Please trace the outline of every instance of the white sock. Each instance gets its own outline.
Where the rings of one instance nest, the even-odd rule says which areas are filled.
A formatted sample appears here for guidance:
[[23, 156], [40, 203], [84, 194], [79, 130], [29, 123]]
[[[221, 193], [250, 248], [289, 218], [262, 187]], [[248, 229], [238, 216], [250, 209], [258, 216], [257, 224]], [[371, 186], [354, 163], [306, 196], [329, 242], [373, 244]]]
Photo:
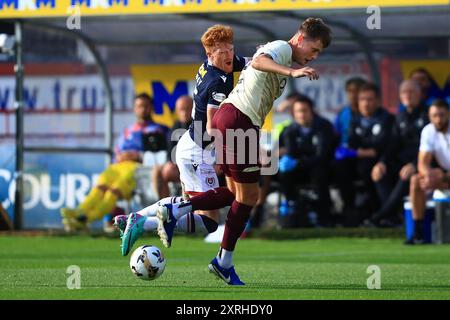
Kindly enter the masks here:
[[176, 219], [180, 219], [182, 216], [187, 214], [191, 212], [192, 211], [192, 207], [191, 204], [189, 200], [185, 200], [187, 201], [183, 201], [176, 203], [174, 203], [172, 209], [173, 207], [172, 212]]
[[201, 216], [197, 214], [193, 213], [189, 213], [180, 217], [177, 222], [176, 227], [177, 230], [182, 232], [189, 233], [209, 233], [209, 232], [206, 227]]
[[184, 199], [181, 197], [166, 197], [151, 205], [137, 212], [138, 214], [149, 217], [153, 217], [156, 216], [156, 212], [159, 206], [161, 205], [180, 202]]
[[158, 218], [156, 217], [147, 217], [146, 222], [145, 220], [144, 225], [143, 227], [145, 231], [150, 231], [157, 230], [158, 226]]
[[218, 253], [216, 257], [220, 266], [224, 268], [229, 268], [233, 266], [232, 258], [233, 254], [233, 251], [228, 251], [222, 248], [221, 248]]

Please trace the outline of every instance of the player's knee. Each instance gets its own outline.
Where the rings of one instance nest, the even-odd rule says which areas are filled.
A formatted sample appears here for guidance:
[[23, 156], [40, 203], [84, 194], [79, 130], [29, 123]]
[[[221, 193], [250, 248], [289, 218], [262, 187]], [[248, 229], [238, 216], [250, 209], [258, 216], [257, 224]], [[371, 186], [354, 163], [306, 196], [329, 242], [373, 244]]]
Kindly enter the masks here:
[[420, 176], [418, 174], [414, 174], [416, 175], [411, 176], [410, 185], [410, 189], [411, 191], [415, 191], [419, 189], [420, 187]]
[[236, 197], [236, 201], [240, 203], [244, 204], [248, 206], [255, 206], [258, 200], [259, 196], [258, 188], [255, 188], [255, 190], [247, 190], [246, 192], [238, 193], [238, 195]]
[[105, 193], [109, 189], [107, 185], [103, 184], [98, 184], [94, 187], [96, 188], [102, 192]]
[[178, 170], [176, 165], [170, 162], [168, 163], [167, 163], [163, 166], [161, 171], [162, 179], [167, 182], [175, 180], [179, 174]]
[[111, 188], [110, 187], [109, 192], [119, 199], [125, 198], [128, 194], [125, 190], [118, 188]]

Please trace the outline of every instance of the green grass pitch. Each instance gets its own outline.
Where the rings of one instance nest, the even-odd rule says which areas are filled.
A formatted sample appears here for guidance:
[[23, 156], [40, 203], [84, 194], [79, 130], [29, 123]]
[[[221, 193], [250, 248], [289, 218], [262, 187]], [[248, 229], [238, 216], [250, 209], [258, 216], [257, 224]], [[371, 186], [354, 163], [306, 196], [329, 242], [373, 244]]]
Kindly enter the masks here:
[[[120, 240], [115, 238], [83, 236], [56, 237], [38, 236], [34, 237], [14, 236], [0, 236], [0, 299], [178, 299], [182, 300], [203, 299], [218, 299], [222, 300], [243, 299], [450, 299], [450, 245], [405, 246], [400, 239], [335, 238], [273, 241], [249, 238], [239, 241], [234, 259], [238, 273], [248, 286], [243, 287], [231, 287], [216, 279], [207, 270], [207, 265], [218, 249], [218, 244], [207, 244], [200, 238], [176, 236], [171, 249], [165, 249], [156, 237], [146, 237], [138, 241], [134, 247], [145, 244], [153, 244], [162, 249], [167, 260], [165, 272], [158, 280], [146, 282], [135, 278], [129, 268], [129, 257], [120, 256]], [[66, 270], [71, 264], [81, 267], [81, 290], [69, 290], [66, 285], [68, 275]], [[381, 269], [381, 290], [371, 290], [367, 289], [367, 267], [375, 264]]]

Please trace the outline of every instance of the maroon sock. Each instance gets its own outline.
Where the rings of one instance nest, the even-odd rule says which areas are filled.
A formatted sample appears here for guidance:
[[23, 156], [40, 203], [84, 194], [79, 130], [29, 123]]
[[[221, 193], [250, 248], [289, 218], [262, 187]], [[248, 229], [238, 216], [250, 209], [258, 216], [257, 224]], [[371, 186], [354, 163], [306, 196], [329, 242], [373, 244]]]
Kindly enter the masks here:
[[221, 247], [229, 251], [234, 251], [235, 246], [237, 241], [241, 235], [245, 228], [247, 222], [250, 216], [251, 211], [253, 207], [240, 203], [234, 200], [227, 216], [223, 238], [221, 243]]
[[213, 189], [195, 196], [189, 199], [193, 211], [200, 210], [211, 210], [220, 209], [224, 207], [229, 206], [233, 203], [234, 199], [234, 195], [228, 188], [224, 187], [218, 187], [220, 188]]

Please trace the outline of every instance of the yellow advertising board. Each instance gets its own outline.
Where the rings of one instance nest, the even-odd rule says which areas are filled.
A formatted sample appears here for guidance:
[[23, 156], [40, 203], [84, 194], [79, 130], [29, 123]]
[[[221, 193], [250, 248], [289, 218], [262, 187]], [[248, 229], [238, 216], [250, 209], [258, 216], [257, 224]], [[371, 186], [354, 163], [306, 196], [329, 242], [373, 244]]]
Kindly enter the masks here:
[[173, 112], [175, 108], [175, 103], [178, 98], [183, 95], [191, 94], [195, 85], [195, 76], [200, 65], [188, 64], [190, 65], [135, 65], [131, 66], [131, 72], [134, 84], [135, 92], [138, 93], [145, 92], [152, 96], [154, 100], [154, 120], [169, 127], [173, 125], [175, 119]]
[[437, 85], [441, 88], [445, 87], [446, 82], [450, 76], [450, 60], [402, 60], [400, 62], [402, 74], [405, 79], [409, 77], [410, 73], [416, 69], [421, 68], [426, 69], [431, 75], [436, 82]]
[[79, 6], [82, 15], [89, 16], [122, 15], [133, 15], [156, 14], [229, 12], [244, 11], [262, 11], [295, 10], [327, 9], [367, 7], [374, 5], [382, 7], [388, 7], [448, 5], [450, 0], [324, 0], [0, 0], [0, 18], [27, 18], [50, 17], [60, 17], [69, 16], [74, 11], [69, 8]]
[[[131, 66], [131, 72], [134, 84], [135, 93], [140, 93], [145, 92], [152, 96], [154, 100], [154, 120], [169, 127], [173, 125], [175, 117], [173, 112], [175, 108], [175, 103], [178, 98], [183, 95], [192, 95], [195, 85], [195, 76], [201, 63], [197, 64], [164, 65], [135, 65]], [[263, 129], [271, 129], [272, 125], [272, 113], [270, 113], [266, 120]], [[235, 83], [236, 83], [240, 73], [235, 73], [234, 76]]]

